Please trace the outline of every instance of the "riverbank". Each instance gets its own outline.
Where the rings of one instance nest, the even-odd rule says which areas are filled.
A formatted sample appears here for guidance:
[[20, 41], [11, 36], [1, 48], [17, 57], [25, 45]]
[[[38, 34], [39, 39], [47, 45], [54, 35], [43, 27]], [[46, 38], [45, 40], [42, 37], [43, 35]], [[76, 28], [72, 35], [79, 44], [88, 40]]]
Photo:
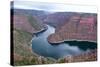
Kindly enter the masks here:
[[87, 51], [78, 55], [72, 56], [67, 56], [63, 58], [59, 58], [58, 61], [58, 63], [67, 63], [78, 62], [82, 62], [93, 61], [97, 61], [97, 49], [95, 49], [93, 50]]
[[[14, 64], [12, 65], [17, 66], [21, 65], [19, 66], [26, 65], [28, 64], [29, 65], [44, 64], [48, 64], [55, 63], [55, 60], [51, 58], [44, 57], [39, 55], [33, 51], [32, 50], [32, 39], [36, 37], [36, 36], [33, 37], [31, 33], [30, 35], [30, 33], [25, 31], [19, 30], [14, 29], [13, 33], [14, 33], [13, 37], [14, 35], [14, 54], [13, 52], [14, 58]], [[31, 43], [31, 47], [30, 45]]]
[[[84, 52], [81, 52], [81, 50], [79, 50], [80, 48], [79, 49], [77, 45], [74, 47], [73, 46], [68, 46], [68, 44], [62, 44], [62, 45], [56, 46], [56, 47], [48, 43], [46, 39], [47, 39], [47, 37], [45, 37], [46, 35], [49, 36], [50, 34], [54, 33], [54, 31], [53, 32], [50, 32], [52, 29], [50, 29], [49, 25], [48, 25], [48, 30], [46, 30], [45, 32], [42, 33], [40, 33], [41, 35], [38, 36], [38, 37], [36, 37], [36, 39], [33, 38], [33, 46], [32, 47], [33, 48], [33, 52], [35, 52], [40, 55], [38, 58], [39, 59], [41, 64], [44, 64], [44, 62], [47, 63], [49, 62], [48, 57], [49, 56], [49, 58], [51, 58], [51, 60], [54, 60], [53, 58], [54, 58], [54, 56], [62, 55], [62, 53], [64, 52], [64, 50], [66, 50], [65, 53], [66, 53], [66, 56], [64, 55], [64, 56], [59, 56], [59, 58], [56, 59], [55, 61], [51, 61], [52, 63], [67, 63], [68, 60], [68, 64], [69, 62], [74, 62], [75, 61], [75, 62], [78, 62], [79, 61], [82, 62], [82, 61], [87, 61], [88, 60], [88, 61], [92, 61], [92, 60], [95, 61], [98, 58], [96, 57], [96, 53], [90, 50], [89, 50], [89, 54], [87, 50], [88, 50], [88, 48]], [[76, 52], [76, 54], [72, 54], [71, 56], [70, 54], [67, 54], [67, 50], [69, 53], [70, 51], [74, 53]], [[89, 58], [90, 57], [90, 53], [92, 57], [91, 58]], [[53, 54], [53, 56], [50, 56], [51, 55]], [[44, 55], [47, 54], [47, 56]], [[88, 58], [85, 58], [85, 57], [88, 57]], [[42, 57], [44, 58], [42, 59]], [[71, 58], [69, 59], [69, 57]], [[76, 60], [75, 58], [77, 58]], [[73, 61], [71, 61], [72, 59]], [[95, 50], [95, 49], [92, 49]], [[53, 58], [50, 57], [53, 57]], [[38, 50], [38, 49], [40, 49]], [[70, 50], [70, 49], [72, 49]], [[60, 52], [60, 51], [62, 51]], [[37, 61], [39, 61], [37, 60]], [[44, 60], [46, 60], [44, 61]], [[77, 48], [76, 48], [77, 47]], [[75, 48], [75, 49], [74, 48]], [[77, 48], [78, 48], [78, 49]], [[74, 50], [73, 49], [74, 49]], [[79, 52], [79, 53], [78, 53]], [[81, 53], [80, 52], [81, 52]], [[78, 54], [77, 54], [78, 53]], [[49, 54], [49, 55], [48, 55]], [[69, 55], [70, 55], [70, 56]], [[93, 55], [93, 56], [92, 55]]]
[[43, 29], [40, 30], [33, 33], [33, 35], [36, 35], [45, 31], [48, 29], [47, 25], [45, 24]]
[[40, 30], [35, 32], [35, 33], [32, 34], [32, 38], [33, 37], [30, 42], [30, 46], [32, 47], [32, 40], [34, 40], [34, 39], [37, 35], [38, 34], [43, 32], [47, 30], [48, 28], [46, 24], [44, 25], [45, 27], [44, 28]]
[[93, 41], [89, 40], [91, 41], [87, 40], [79, 40], [75, 39], [77, 40], [73, 39], [67, 40], [69, 39], [65, 40], [55, 42], [51, 42], [48, 40], [49, 43], [53, 45], [58, 45], [62, 43], [69, 42], [77, 41], [78, 42], [83, 42], [81, 41], [86, 42], [90, 42], [97, 43], [97, 41]]

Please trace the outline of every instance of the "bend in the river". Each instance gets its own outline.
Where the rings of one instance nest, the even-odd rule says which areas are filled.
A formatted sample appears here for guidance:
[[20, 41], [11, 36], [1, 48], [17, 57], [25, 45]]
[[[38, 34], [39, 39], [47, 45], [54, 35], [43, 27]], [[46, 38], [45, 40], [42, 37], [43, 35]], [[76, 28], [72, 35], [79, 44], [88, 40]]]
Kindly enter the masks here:
[[49, 28], [46, 28], [48, 29], [43, 32], [38, 33], [36, 37], [34, 38], [33, 36], [32, 45], [32, 50], [38, 54], [43, 56], [48, 57], [58, 58], [63, 57], [69, 55], [77, 55], [85, 51], [83, 50], [76, 45], [71, 45], [67, 43], [62, 43], [58, 45], [52, 45], [49, 43], [48, 42], [47, 38], [50, 34], [55, 33], [55, 28], [49, 25], [46, 26]]

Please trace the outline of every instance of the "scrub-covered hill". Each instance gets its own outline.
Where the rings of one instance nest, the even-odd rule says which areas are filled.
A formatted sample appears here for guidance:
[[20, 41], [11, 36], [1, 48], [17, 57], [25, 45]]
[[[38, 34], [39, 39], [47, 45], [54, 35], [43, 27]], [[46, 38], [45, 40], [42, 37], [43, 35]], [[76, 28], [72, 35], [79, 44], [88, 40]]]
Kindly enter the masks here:
[[13, 43], [14, 48], [13, 46], [14, 50], [13, 53], [14, 59], [13, 57], [14, 61], [14, 65], [20, 65], [35, 64], [39, 64], [54, 63], [55, 61], [55, 60], [43, 57], [40, 56], [35, 53], [34, 52], [33, 50], [32, 52], [31, 42], [33, 36], [34, 38], [34, 35], [32, 34], [45, 29], [45, 25], [40, 21], [36, 18], [30, 15], [25, 15], [21, 14], [17, 15], [13, 14], [15, 15], [11, 15], [11, 20], [12, 20], [14, 21], [10, 23], [13, 23], [13, 37], [14, 41], [13, 39], [14, 45]]
[[32, 35], [30, 33], [20, 30], [15, 30], [13, 31], [14, 37], [14, 54], [13, 52], [14, 56], [14, 65], [29, 65], [38, 64], [42, 64], [55, 63], [55, 60], [51, 58], [47, 58], [40, 56], [35, 53], [33, 52], [35, 51], [32, 51], [31, 43]]

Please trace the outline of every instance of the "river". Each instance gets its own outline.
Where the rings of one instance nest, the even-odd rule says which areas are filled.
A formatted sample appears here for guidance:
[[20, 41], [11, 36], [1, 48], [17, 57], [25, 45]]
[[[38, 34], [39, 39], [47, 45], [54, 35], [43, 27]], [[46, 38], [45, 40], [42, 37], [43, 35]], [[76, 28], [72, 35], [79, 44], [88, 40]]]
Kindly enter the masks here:
[[[67, 56], [68, 55], [77, 55], [90, 49], [89, 46], [85, 45], [85, 44], [83, 45], [88, 47], [84, 47], [82, 48], [82, 46], [80, 49], [79, 45], [75, 45], [73, 42], [73, 45], [68, 43], [62, 43], [58, 45], [50, 45], [52, 44], [48, 43], [47, 38], [50, 34], [55, 33], [55, 28], [49, 25], [47, 25], [48, 29], [45, 31], [41, 33], [37, 34], [37, 36], [35, 37], [33, 37], [32, 44], [32, 50], [36, 53], [42, 56], [55, 58], [55, 59]], [[83, 48], [86, 48], [85, 51]]]

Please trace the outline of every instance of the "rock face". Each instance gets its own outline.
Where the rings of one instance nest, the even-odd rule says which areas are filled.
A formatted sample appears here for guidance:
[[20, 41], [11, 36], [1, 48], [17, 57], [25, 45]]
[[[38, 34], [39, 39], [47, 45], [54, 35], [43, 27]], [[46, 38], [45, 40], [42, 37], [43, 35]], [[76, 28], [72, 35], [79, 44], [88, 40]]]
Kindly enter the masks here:
[[13, 22], [15, 30], [16, 29], [26, 31], [30, 33], [33, 33], [42, 29], [43, 28], [43, 24], [39, 23], [41, 22], [39, 21], [34, 17], [33, 16], [19, 15], [14, 15]]
[[48, 15], [47, 16], [44, 20], [44, 22], [55, 27], [56, 28], [59, 26], [63, 25], [66, 21], [68, 21], [71, 16], [75, 15], [79, 15], [79, 13], [69, 12], [55, 12], [57, 13], [53, 13]]
[[72, 16], [70, 17], [69, 21], [67, 21], [64, 23], [65, 24], [60, 27], [59, 26], [57, 30], [56, 28], [56, 32], [53, 34], [52, 34], [48, 37], [48, 41], [51, 43], [57, 43], [65, 41], [80, 40], [85, 41], [89, 41], [96, 42], [97, 40], [97, 21], [96, 16], [97, 18], [96, 14], [84, 14], [83, 12], [83, 14]]
[[13, 54], [14, 63], [13, 61], [14, 64], [12, 65], [21, 65], [34, 64], [38, 64], [37, 58], [38, 60], [39, 55], [38, 55], [32, 51], [32, 49], [30, 45], [32, 44], [30, 43], [33, 36], [31, 35], [34, 33], [41, 30], [42, 29], [44, 29], [44, 25], [36, 18], [33, 16], [29, 15], [25, 15], [21, 13], [20, 14], [20, 10], [17, 14], [13, 13], [12, 15], [11, 13], [11, 20], [14, 20], [10, 23], [13, 23], [13, 32], [12, 30], [13, 34], [13, 43], [15, 43], [11, 45], [13, 45], [13, 49], [14, 49], [12, 54]]
[[14, 15], [14, 26], [15, 30], [16, 28], [20, 30], [26, 31], [32, 33], [35, 31], [35, 30], [29, 22], [27, 16], [19, 15]]
[[[52, 33], [48, 38], [48, 41], [51, 43], [56, 43], [61, 42], [65, 40], [81, 40], [96, 41], [97, 37], [96, 38], [97, 34], [97, 24], [96, 15], [94, 14], [81, 14], [77, 13], [59, 12], [52, 14], [50, 14], [48, 15], [41, 11], [37, 11], [33, 10], [32, 11], [26, 10], [15, 10], [14, 16], [12, 13], [11, 17], [11, 21], [12, 20], [14, 21], [12, 22], [14, 27], [13, 31], [14, 47], [14, 54], [13, 52], [14, 58], [13, 57], [14, 61], [14, 65], [19, 65], [36, 64], [43, 64], [56, 63], [60, 62], [60, 61], [47, 57], [49, 58], [42, 57], [33, 52], [30, 46], [30, 42], [33, 36], [31, 35], [34, 33], [38, 31], [39, 31], [44, 28], [44, 24], [39, 20], [41, 20], [48, 24], [50, 24], [55, 27], [56, 27], [56, 31], [53, 35]], [[88, 58], [90, 61], [92, 57], [95, 61], [97, 57], [95, 52], [90, 53], [92, 54], [89, 53], [83, 54], [79, 56], [75, 56], [71, 57], [70, 56], [64, 59], [65, 62], [74, 62], [73, 58], [74, 59], [75, 59], [75, 62], [81, 60], [78, 60], [79, 57], [82, 57], [83, 60], [82, 61], [87, 61]], [[87, 56], [87, 58], [85, 60], [83, 59]], [[91, 58], [89, 58], [90, 56], [91, 54]], [[85, 57], [83, 57], [84, 55]], [[78, 58], [76, 59], [74, 58]]]
[[30, 15], [35, 17], [39, 19], [37, 20], [39, 20], [43, 21], [49, 13], [49, 12], [44, 11], [40, 10], [36, 10], [32, 9], [33, 10], [29, 9], [31, 10], [25, 9], [16, 9], [18, 8], [14, 9], [14, 11], [13, 11], [15, 15]]

